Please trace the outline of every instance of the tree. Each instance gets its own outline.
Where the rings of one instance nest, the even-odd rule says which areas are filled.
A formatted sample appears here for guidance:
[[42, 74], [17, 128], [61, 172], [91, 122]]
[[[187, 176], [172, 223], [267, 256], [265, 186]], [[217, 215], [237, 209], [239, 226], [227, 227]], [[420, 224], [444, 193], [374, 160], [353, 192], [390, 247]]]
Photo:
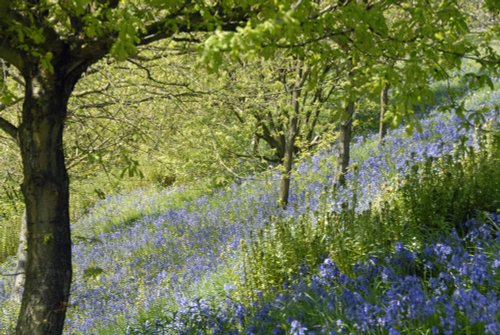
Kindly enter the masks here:
[[15, 272], [15, 277], [13, 291], [13, 297], [15, 301], [20, 301], [22, 296], [21, 295], [22, 290], [24, 286], [25, 278], [25, 271], [27, 259], [27, 231], [26, 216], [26, 212], [24, 212], [21, 218], [20, 238], [17, 253], [17, 264]]
[[304, 68], [300, 61], [296, 66], [296, 78], [293, 84], [291, 94], [289, 122], [287, 129], [287, 133], [285, 136], [283, 158], [283, 169], [280, 187], [279, 205], [285, 208], [288, 203], [291, 177], [294, 157], [294, 153], [296, 149], [296, 140], [299, 130], [299, 120], [300, 104], [299, 99], [301, 95], [303, 87], [309, 75], [310, 69]]
[[243, 160], [259, 160], [265, 165], [279, 166], [281, 174], [278, 204], [282, 207], [286, 207], [288, 203], [293, 163], [296, 158], [314, 148], [322, 142], [322, 136], [331, 131], [331, 114], [326, 105], [335, 88], [334, 79], [337, 71], [328, 62], [321, 68], [310, 68], [300, 59], [289, 57], [286, 51], [276, 55], [275, 59], [240, 60], [237, 64], [226, 60], [220, 70], [223, 80], [223, 91], [215, 97], [216, 105], [213, 109], [220, 108], [230, 124], [237, 124], [236, 129], [229, 127], [223, 131], [227, 136], [236, 137], [236, 133], [246, 137], [247, 147], [220, 148], [225, 157], [238, 157]]
[[389, 89], [390, 85], [388, 83], [384, 83], [380, 93], [380, 105], [379, 128], [379, 138], [381, 143], [383, 143], [386, 135], [387, 133], [387, 123], [384, 119], [388, 109], [389, 101]]
[[[236, 32], [229, 32], [213, 35], [206, 43], [205, 54], [208, 64], [216, 68], [221, 61], [220, 53], [226, 51], [232, 54], [247, 54], [249, 49], [254, 54], [270, 57], [279, 50], [286, 49], [293, 55], [302, 59], [307, 66], [313, 67], [327, 59], [336, 64], [344, 64], [347, 59], [352, 63], [344, 78], [344, 82], [357, 84], [346, 84], [343, 93], [347, 99], [344, 112], [339, 115], [338, 121], [342, 122], [339, 164], [336, 183], [341, 184], [349, 161], [348, 150], [352, 116], [356, 97], [380, 85], [380, 76], [390, 83], [394, 105], [389, 116], [397, 121], [406, 120], [409, 128], [419, 126], [414, 107], [423, 106], [434, 97], [430, 85], [432, 80], [446, 79], [450, 70], [459, 68], [463, 59], [468, 58], [478, 62], [483, 72], [479, 75], [474, 74], [470, 76], [472, 84], [492, 85], [486, 73], [498, 71], [498, 55], [488, 44], [494, 33], [485, 33], [480, 43], [466, 38], [469, 31], [467, 24], [468, 14], [461, 6], [460, 1], [429, 1], [423, 0], [401, 1], [348, 1], [300, 1], [285, 7], [263, 23], [252, 22]], [[489, 6], [497, 8], [493, 1], [488, 1]]]
[[[21, 121], [19, 125], [0, 117], [0, 128], [19, 142], [23, 166], [22, 190], [26, 205], [28, 236], [28, 254], [25, 289], [16, 334], [60, 334], [63, 327], [71, 280], [71, 251], [68, 178], [63, 148], [63, 135], [68, 101], [76, 84], [90, 66], [110, 53], [122, 61], [136, 50], [136, 46], [194, 31], [218, 31], [205, 44], [204, 58], [209, 66], [216, 67], [222, 62], [221, 52], [231, 50], [235, 53], [254, 53], [270, 57], [278, 49], [287, 49], [313, 69], [324, 61], [351, 59], [354, 68], [362, 63], [363, 71], [354, 71], [356, 77], [369, 78], [376, 67], [374, 59], [383, 57], [404, 63], [402, 74], [388, 68], [377, 69], [389, 74], [393, 91], [404, 98], [400, 114], [410, 114], [414, 104], [422, 103], [429, 86], [428, 78], [442, 78], [448, 69], [459, 66], [461, 58], [470, 54], [484, 66], [495, 69], [498, 62], [498, 56], [485, 44], [481, 50], [463, 36], [468, 32], [463, 13], [456, 1], [435, 1], [420, 0], [392, 1], [387, 0], [371, 1], [265, 1], [261, 0], [231, 1], [186, 0], [182, 1], [55, 0], [0, 1], [0, 58], [20, 70], [25, 87]], [[394, 12], [401, 12], [400, 18], [388, 25], [386, 18]], [[477, 76], [477, 83], [488, 83], [487, 76]], [[341, 49], [348, 45], [348, 55]]]
[[200, 1], [165, 2], [161, 1], [126, 3], [114, 0], [108, 1], [43, 1], [2, 1], [0, 8], [0, 58], [18, 69], [22, 76], [25, 87], [21, 121], [18, 126], [4, 118], [0, 118], [0, 128], [19, 142], [23, 166], [22, 192], [25, 200], [28, 232], [28, 255], [25, 288], [16, 330], [16, 334], [60, 334], [63, 328], [72, 277], [69, 214], [69, 182], [63, 149], [63, 130], [67, 113], [67, 104], [76, 84], [89, 67], [110, 53], [120, 60], [135, 52], [135, 44], [146, 44], [184, 32], [200, 30], [210, 30], [217, 26], [223, 29], [234, 29], [248, 12], [245, 6], [234, 8], [223, 2], [211, 4]]

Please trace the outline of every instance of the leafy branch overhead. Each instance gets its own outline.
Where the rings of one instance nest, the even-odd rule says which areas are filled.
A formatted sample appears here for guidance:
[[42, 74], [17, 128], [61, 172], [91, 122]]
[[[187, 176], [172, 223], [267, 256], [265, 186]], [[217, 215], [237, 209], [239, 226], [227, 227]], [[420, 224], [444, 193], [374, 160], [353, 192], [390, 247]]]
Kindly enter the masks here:
[[[352, 125], [357, 105], [367, 92], [376, 92], [389, 83], [395, 107], [387, 112], [394, 119], [413, 115], [415, 105], [424, 105], [431, 97], [430, 81], [446, 79], [450, 71], [459, 68], [464, 58], [476, 60], [481, 69], [495, 75], [498, 70], [499, 57], [489, 43], [498, 25], [482, 35], [481, 41], [469, 37], [468, 17], [459, 0], [345, 0], [341, 1], [311, 0], [181, 0], [14, 0], [0, 2], [0, 58], [4, 69], [11, 67], [16, 71], [4, 71], [0, 77], [0, 129], [16, 140], [22, 161], [23, 182], [21, 188], [26, 208], [27, 246], [26, 278], [16, 331], [18, 335], [62, 334], [72, 280], [72, 246], [69, 208], [70, 190], [63, 132], [72, 114], [70, 101], [76, 86], [85, 75], [91, 75], [93, 65], [109, 55], [122, 62], [137, 53], [140, 46], [166, 39], [189, 42], [206, 39], [202, 46], [202, 61], [213, 71], [221, 69], [227, 56], [242, 62], [252, 58], [275, 58], [291, 62], [278, 70], [278, 81], [273, 78], [263, 86], [279, 87], [285, 98], [272, 105], [265, 96], [254, 100], [267, 108], [263, 112], [246, 101], [255, 112], [250, 119], [256, 140], [266, 139], [270, 148], [278, 141], [283, 165], [281, 206], [286, 206], [294, 156], [300, 145], [307, 149], [314, 141], [318, 117], [330, 117], [330, 121], [339, 123], [343, 148], [340, 158], [342, 166], [340, 176], [347, 173]], [[151, 83], [143, 87], [144, 97], [136, 90], [123, 98], [109, 95], [102, 101], [91, 101], [89, 97], [95, 96], [95, 90], [81, 90], [74, 97], [81, 106], [105, 111], [115, 102], [119, 104], [125, 120], [132, 111], [132, 106], [175, 97], [181, 107], [182, 98], [192, 98], [213, 88], [198, 90], [182, 83], [166, 95], [158, 85], [177, 82], [154, 77], [141, 60], [130, 59], [130, 63], [146, 74]], [[140, 175], [138, 160], [122, 152], [127, 167], [120, 175]], [[483, 72], [469, 79], [469, 85], [481, 86], [493, 84]], [[102, 142], [92, 146], [90, 152], [96, 161], [103, 161], [95, 152], [107, 142], [100, 133]], [[72, 147], [76, 152], [83, 148], [79, 138], [73, 138]], [[118, 88], [128, 89], [128, 81], [117, 78]], [[245, 120], [245, 110], [236, 110], [233, 116]], [[94, 279], [107, 273], [96, 271], [86, 273]], [[499, 10], [492, 0], [486, 6], [493, 11]], [[85, 128], [86, 120], [74, 118], [80, 127]], [[126, 119], [127, 128], [134, 129], [136, 124]], [[138, 129], [131, 141], [144, 135]], [[17, 113], [3, 113], [6, 109], [16, 109]], [[198, 99], [200, 109], [207, 105]], [[84, 131], [88, 139], [96, 138]], [[224, 126], [224, 118], [216, 121]]]
[[[244, 22], [250, 14], [249, 10], [272, 12], [275, 5], [253, 1], [234, 3], [230, 1], [207, 2], [201, 1], [92, 1], [88, 0], [72, 1], [61, 1], [44, 0], [40, 1], [16, 1], [2, 2], [0, 9], [0, 57], [8, 63], [15, 66], [24, 74], [28, 72], [30, 64], [37, 63], [48, 71], [57, 71], [75, 83], [82, 73], [91, 65], [109, 53], [120, 61], [137, 52], [137, 45], [148, 44], [183, 32], [200, 31], [210, 31], [216, 29], [233, 30]], [[11, 125], [1, 128], [12, 134]], [[4, 120], [3, 125], [8, 121]]]
[[[220, 31], [209, 38], [204, 44], [203, 59], [212, 70], [216, 70], [223, 65], [222, 53], [229, 53], [233, 58], [272, 57], [280, 50], [285, 49], [287, 53], [303, 60], [313, 68], [312, 77], [320, 73], [327, 63], [333, 61], [338, 65], [350, 58], [356, 78], [352, 82], [357, 84], [348, 88], [349, 95], [356, 96], [358, 92], [382, 86], [380, 78], [390, 82], [396, 95], [401, 96], [396, 107], [398, 116], [410, 113], [414, 105], [422, 104], [429, 95], [430, 79], [442, 80], [448, 78], [448, 70], [459, 68], [463, 59], [468, 58], [477, 61], [483, 70], [498, 71], [499, 56], [488, 43], [493, 33], [485, 33], [484, 40], [480, 41], [468, 37], [469, 30], [467, 13], [462, 10], [462, 3], [455, 1], [380, 1], [347, 1], [332, 3], [328, 1], [299, 1], [282, 6], [265, 20], [250, 18], [245, 26], [234, 31]], [[497, 25], [490, 28], [492, 32], [499, 29]]]

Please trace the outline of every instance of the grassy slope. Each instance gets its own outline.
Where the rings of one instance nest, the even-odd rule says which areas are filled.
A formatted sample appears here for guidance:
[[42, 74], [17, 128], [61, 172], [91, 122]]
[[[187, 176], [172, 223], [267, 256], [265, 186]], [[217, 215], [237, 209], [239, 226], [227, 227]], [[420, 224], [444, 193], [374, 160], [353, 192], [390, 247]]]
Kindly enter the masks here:
[[[457, 147], [460, 135], [465, 135], [470, 143], [474, 143], [474, 131], [459, 130], [459, 120], [453, 116], [434, 116], [423, 121], [424, 132], [407, 137], [402, 130], [393, 130], [384, 149], [378, 146], [375, 137], [358, 138], [353, 146], [353, 160], [358, 169], [350, 175], [350, 186], [332, 198], [328, 188], [332, 178], [333, 164], [329, 151], [316, 155], [298, 166], [290, 206], [284, 213], [277, 208], [277, 175], [267, 174], [233, 185], [212, 195], [191, 198], [187, 190], [171, 190], [165, 191], [143, 190], [110, 198], [97, 204], [91, 212], [74, 227], [75, 243], [74, 250], [75, 272], [71, 306], [67, 324], [67, 334], [90, 334], [97, 329], [100, 334], [125, 332], [129, 321], [145, 315], [161, 315], [166, 308], [186, 308], [185, 303], [195, 297], [226, 296], [234, 284], [241, 280], [243, 270], [237, 257], [240, 241], [250, 239], [252, 231], [267, 224], [272, 217], [296, 218], [309, 212], [338, 210], [343, 202], [352, 200], [353, 192], [357, 195], [356, 211], [364, 210], [393, 187], [395, 180], [409, 171], [413, 162], [426, 160], [426, 156], [439, 157]], [[0, 301], [2, 308], [0, 334], [13, 320], [8, 318], [16, 308], [4, 300], [6, 295], [1, 290], [9, 282], [0, 283]], [[485, 107], [498, 110], [492, 103], [500, 101], [500, 90], [492, 94], [470, 98], [469, 107]]]

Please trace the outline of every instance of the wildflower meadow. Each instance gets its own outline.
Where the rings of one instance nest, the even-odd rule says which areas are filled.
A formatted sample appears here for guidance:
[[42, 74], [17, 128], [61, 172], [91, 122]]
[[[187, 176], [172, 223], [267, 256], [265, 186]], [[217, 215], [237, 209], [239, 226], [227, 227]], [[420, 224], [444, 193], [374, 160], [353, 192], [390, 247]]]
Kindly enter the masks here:
[[[469, 110], [488, 109], [479, 123], [459, 117], [453, 112], [430, 111], [421, 121], [422, 131], [409, 134], [402, 128], [392, 130], [383, 143], [370, 134], [356, 138], [352, 150], [353, 161], [344, 187], [334, 189], [332, 149], [323, 150], [299, 163], [294, 173], [290, 204], [285, 211], [276, 205], [279, 173], [273, 171], [247, 177], [208, 195], [191, 194], [187, 188], [145, 189], [109, 197], [99, 202], [73, 226], [74, 277], [65, 334], [391, 334], [498, 334], [500, 330], [499, 270], [500, 264], [498, 130], [500, 90], [493, 93], [469, 96], [465, 101]], [[0, 334], [9, 334], [13, 329], [18, 306], [10, 297], [12, 278], [3, 275], [0, 279]], [[0, 266], [2, 273], [13, 272], [15, 262], [12, 258]]]

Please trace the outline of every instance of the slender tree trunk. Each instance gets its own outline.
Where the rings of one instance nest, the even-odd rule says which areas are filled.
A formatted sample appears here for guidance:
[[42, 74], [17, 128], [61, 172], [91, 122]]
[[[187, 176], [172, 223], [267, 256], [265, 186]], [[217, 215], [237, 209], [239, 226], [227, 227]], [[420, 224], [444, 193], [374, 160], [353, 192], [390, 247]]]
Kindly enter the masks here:
[[387, 133], [387, 125], [384, 119], [387, 111], [388, 109], [388, 100], [389, 84], [385, 83], [383, 87], [381, 92], [380, 99], [380, 109], [379, 130], [379, 135], [380, 141], [383, 145], [384, 139]]
[[13, 296], [14, 300], [20, 302], [22, 297], [22, 291], [24, 287], [25, 279], [25, 275], [27, 259], [27, 230], [26, 215], [26, 211], [24, 211], [21, 220], [21, 225], [19, 243], [17, 253], [17, 264], [15, 272], [16, 274], [14, 281]]
[[285, 146], [285, 153], [283, 163], [283, 168], [284, 170], [281, 177], [280, 193], [280, 197], [279, 202], [281, 207], [285, 209], [288, 204], [290, 190], [291, 174], [293, 165], [294, 153], [294, 148], [295, 140], [297, 132], [297, 124], [298, 122], [296, 114], [290, 120], [289, 124], [288, 135], [287, 140]]
[[291, 104], [292, 108], [285, 145], [285, 148], [283, 162], [283, 168], [284, 170], [281, 177], [279, 203], [282, 208], [286, 208], [288, 204], [289, 200], [291, 176], [295, 149], [295, 142], [298, 132], [298, 121], [300, 106], [299, 99], [303, 85], [310, 71], [309, 68], [304, 71], [302, 65], [298, 65], [298, 69], [297, 72], [298, 78], [294, 85], [291, 100]]
[[21, 188], [25, 199], [28, 234], [28, 256], [26, 270], [26, 280], [16, 332], [19, 335], [58, 335], [62, 333], [72, 277], [70, 228], [69, 219], [69, 180], [65, 165], [63, 150], [63, 129], [67, 103], [75, 82], [69, 83], [64, 75], [43, 68], [38, 63], [25, 70], [23, 74], [26, 87], [22, 122], [19, 128], [19, 139], [23, 164], [24, 181]]
[[344, 119], [340, 126], [340, 133], [338, 141], [338, 148], [339, 152], [337, 168], [334, 186], [337, 187], [345, 185], [345, 176], [347, 172], [349, 166], [350, 158], [350, 145], [352, 134], [352, 126], [353, 118], [355, 110], [355, 106], [354, 101], [349, 101], [345, 109], [344, 114]]
[[256, 156], [258, 152], [259, 142], [259, 138], [257, 134], [254, 134], [252, 137], [251, 145], [252, 147], [252, 155]]

